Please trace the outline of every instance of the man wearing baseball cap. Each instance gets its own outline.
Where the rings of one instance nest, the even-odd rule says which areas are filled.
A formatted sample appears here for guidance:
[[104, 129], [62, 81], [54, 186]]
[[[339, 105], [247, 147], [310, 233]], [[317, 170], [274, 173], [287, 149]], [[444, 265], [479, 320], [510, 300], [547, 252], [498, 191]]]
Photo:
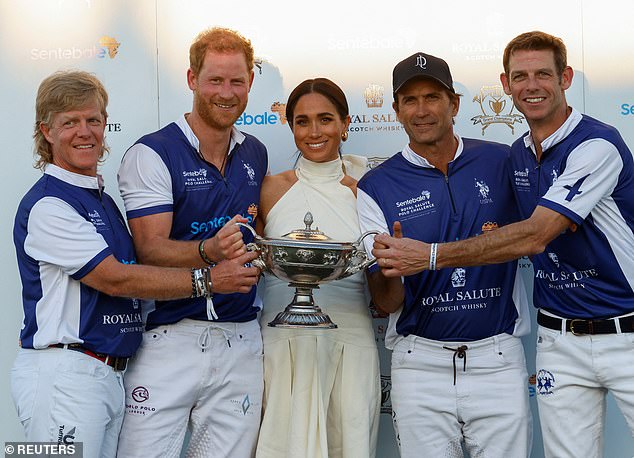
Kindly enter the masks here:
[[[488, 266], [424, 271], [405, 277], [386, 278], [379, 268], [386, 269], [386, 259], [378, 258], [378, 266], [370, 274], [370, 288], [375, 304], [391, 315], [385, 343], [392, 352], [392, 400], [394, 424], [402, 456], [462, 456], [463, 445], [472, 456], [509, 458], [529, 456], [531, 441], [531, 417], [528, 403], [527, 376], [523, 348], [519, 337], [529, 332], [528, 303], [515, 261]], [[459, 111], [460, 95], [456, 93], [449, 67], [444, 60], [419, 51], [399, 62], [393, 70], [393, 107], [408, 136], [408, 142], [401, 151], [365, 175], [358, 184], [358, 209], [362, 231], [373, 230], [423, 241], [444, 241], [466, 239], [516, 221], [518, 214], [508, 172], [509, 146], [461, 137], [454, 133], [453, 120]], [[366, 238], [366, 251], [383, 246]]]
[[568, 105], [565, 93], [573, 84], [574, 71], [567, 63], [567, 51], [563, 39], [541, 31], [529, 31], [516, 36], [504, 48], [502, 86], [526, 120], [530, 130], [515, 141], [511, 148], [511, 176], [522, 219], [499, 230], [466, 240], [432, 239], [397, 239], [384, 234], [376, 236], [383, 246], [373, 253], [383, 260], [382, 274], [396, 278], [430, 269], [494, 263], [527, 255], [531, 257], [534, 272], [533, 305], [537, 307], [536, 376], [537, 400], [546, 458], [602, 457], [607, 393], [612, 395], [634, 435], [634, 265], [634, 164], [631, 150], [614, 127], [582, 113]]

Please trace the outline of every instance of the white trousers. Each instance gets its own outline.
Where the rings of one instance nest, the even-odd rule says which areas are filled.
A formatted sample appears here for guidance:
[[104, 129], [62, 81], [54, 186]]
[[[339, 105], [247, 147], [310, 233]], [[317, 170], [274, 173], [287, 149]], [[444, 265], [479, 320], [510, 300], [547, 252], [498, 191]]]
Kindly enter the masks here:
[[600, 458], [603, 451], [603, 432], [606, 408], [606, 395], [608, 391], [612, 393], [634, 436], [634, 333], [575, 336], [539, 326], [538, 331], [536, 364], [537, 370], [537, 400], [546, 458]]
[[254, 453], [260, 421], [263, 385], [262, 342], [258, 320], [245, 323], [216, 323], [185, 319], [175, 324], [159, 327], [144, 333], [142, 346], [129, 364], [124, 381], [126, 392], [126, 411], [119, 442], [118, 456], [123, 458], [140, 457], [178, 457], [181, 452], [187, 427], [191, 428], [191, 437], [187, 451], [188, 457], [216, 457], [247, 458]]
[[121, 372], [117, 372], [99, 360], [76, 351], [58, 348], [50, 348], [42, 350], [20, 349], [11, 373], [11, 389], [18, 416], [24, 428], [27, 442], [52, 442], [62, 444], [82, 443], [84, 458], [103, 457], [114, 457], [116, 453], [117, 441], [124, 413], [124, 392]]
[[[462, 442], [472, 457], [503, 458], [525, 458], [529, 456], [532, 437], [532, 424], [529, 406], [528, 381], [523, 347], [519, 338], [503, 334], [489, 338], [472, 342], [439, 342], [411, 335], [398, 341], [392, 353], [392, 401], [394, 425], [402, 457], [433, 457], [454, 458], [463, 457]], [[455, 352], [442, 347], [457, 349], [462, 346], [468, 347], [462, 352]]]

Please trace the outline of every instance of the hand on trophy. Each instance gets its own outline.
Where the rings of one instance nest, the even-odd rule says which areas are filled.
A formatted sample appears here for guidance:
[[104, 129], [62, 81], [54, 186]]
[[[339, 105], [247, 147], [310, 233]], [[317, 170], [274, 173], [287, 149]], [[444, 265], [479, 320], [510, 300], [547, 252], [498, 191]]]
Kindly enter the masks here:
[[239, 226], [234, 223], [239, 222], [245, 224], [249, 221], [240, 215], [235, 215], [232, 219], [227, 222], [213, 237], [207, 240], [204, 246], [205, 251], [210, 259], [216, 262], [226, 259], [232, 259], [240, 256], [246, 253], [246, 249]]
[[261, 270], [256, 267], [248, 267], [244, 265], [250, 263], [258, 256], [258, 252], [246, 252], [241, 255], [230, 259], [226, 259], [218, 263], [211, 269], [210, 273], [213, 286], [211, 290], [215, 293], [229, 294], [227, 293], [248, 293], [251, 289], [258, 281]]
[[272, 327], [299, 327], [332, 329], [337, 327], [330, 319], [314, 302], [312, 290], [320, 284], [344, 278], [361, 271], [374, 262], [360, 247], [363, 239], [369, 235], [379, 233], [375, 231], [365, 232], [356, 242], [340, 242], [334, 241], [320, 231], [311, 229], [313, 222], [312, 214], [307, 212], [304, 219], [305, 228], [295, 230], [279, 238], [265, 238], [257, 235], [251, 226], [241, 223], [236, 224], [251, 231], [254, 236], [253, 246], [258, 257], [254, 264], [262, 265], [265, 270], [278, 278], [289, 282], [289, 286], [295, 288], [295, 295], [292, 302], [268, 325]]

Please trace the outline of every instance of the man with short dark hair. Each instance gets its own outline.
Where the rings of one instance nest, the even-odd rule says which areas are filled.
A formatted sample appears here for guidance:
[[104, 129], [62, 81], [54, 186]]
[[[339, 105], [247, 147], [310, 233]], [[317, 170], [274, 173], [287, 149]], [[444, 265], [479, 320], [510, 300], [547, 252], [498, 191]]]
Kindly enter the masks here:
[[[403, 278], [386, 278], [379, 269], [370, 274], [369, 284], [374, 303], [390, 314], [389, 330], [386, 335], [386, 346], [392, 350], [392, 402], [395, 428], [402, 457], [429, 456], [462, 456], [462, 445], [474, 456], [527, 458], [531, 440], [531, 419], [526, 388], [527, 378], [523, 348], [519, 336], [528, 332], [527, 300], [516, 272], [516, 261], [487, 267], [447, 269], [436, 272], [423, 272]], [[358, 210], [362, 231], [377, 230], [418, 240], [452, 240], [468, 238], [516, 221], [517, 210], [507, 172], [509, 148], [505, 145], [460, 137], [453, 131], [453, 118], [458, 112], [460, 100], [455, 91], [449, 67], [444, 60], [424, 53], [416, 53], [397, 64], [393, 72], [394, 109], [409, 138], [404, 149], [365, 175], [358, 184]], [[379, 267], [386, 267], [383, 259], [379, 259]], [[368, 251], [373, 247], [370, 241], [365, 244]]]
[[566, 63], [566, 49], [562, 39], [537, 31], [522, 34], [511, 40], [504, 51], [504, 72], [500, 75], [505, 92], [512, 96], [515, 105], [527, 120], [530, 131], [513, 144], [511, 153], [513, 186], [524, 220], [468, 240], [437, 244], [408, 239], [397, 240], [386, 235], [378, 236], [374, 255], [381, 259], [383, 274], [393, 279], [423, 271], [462, 265], [484, 265], [530, 255], [534, 266], [534, 305], [538, 307], [537, 374], [537, 397], [546, 457], [601, 457], [606, 392], [613, 394], [630, 427], [634, 433], [634, 366], [632, 342], [634, 330], [634, 169], [632, 155], [617, 130], [568, 106], [564, 92], [572, 85], [573, 71]]

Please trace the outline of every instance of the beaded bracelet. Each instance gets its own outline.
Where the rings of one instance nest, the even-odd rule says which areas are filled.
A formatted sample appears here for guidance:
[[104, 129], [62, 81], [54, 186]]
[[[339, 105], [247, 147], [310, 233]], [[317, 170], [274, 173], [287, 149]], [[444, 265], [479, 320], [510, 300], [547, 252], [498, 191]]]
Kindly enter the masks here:
[[193, 298], [198, 297], [197, 294], [198, 290], [197, 289], [196, 279], [195, 270], [197, 269], [193, 268], [191, 270], [191, 276], [192, 292], [191, 297]]
[[209, 265], [213, 265], [215, 264], [207, 255], [204, 249], [204, 245], [207, 239], [202, 239], [198, 245], [198, 251], [201, 258], [205, 263]]

